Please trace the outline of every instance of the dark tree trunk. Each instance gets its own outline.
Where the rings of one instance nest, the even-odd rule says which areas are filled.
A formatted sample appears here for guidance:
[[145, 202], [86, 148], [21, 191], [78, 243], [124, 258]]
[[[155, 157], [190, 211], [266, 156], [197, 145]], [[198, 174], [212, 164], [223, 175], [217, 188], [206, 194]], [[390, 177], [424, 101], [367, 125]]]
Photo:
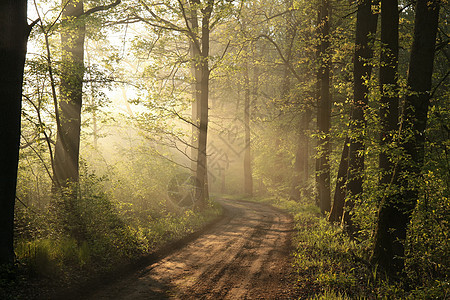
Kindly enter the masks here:
[[305, 116], [303, 132], [302, 134], [304, 138], [303, 144], [304, 154], [301, 159], [302, 159], [302, 164], [303, 168], [302, 173], [303, 171], [302, 182], [302, 187], [303, 195], [306, 197], [310, 196], [309, 195], [308, 187], [309, 171], [309, 161], [310, 157], [309, 155], [310, 147], [310, 143], [309, 128], [312, 116], [311, 108], [307, 107], [305, 112]]
[[[284, 100], [287, 104], [289, 102], [290, 90], [291, 83], [290, 80], [291, 73], [290, 69], [288, 65], [291, 63], [292, 55], [292, 51], [293, 45], [295, 38], [295, 28], [291, 23], [292, 15], [290, 14], [286, 16], [286, 32], [285, 57], [286, 61], [284, 64], [284, 71], [282, 85], [282, 96]], [[286, 9], [288, 10], [292, 5], [292, 1], [288, 0], [286, 3]]]
[[381, 176], [380, 183], [386, 186], [391, 182], [394, 166], [389, 157], [388, 145], [392, 143], [393, 134], [398, 130], [398, 109], [399, 105], [397, 76], [398, 68], [398, 29], [399, 25], [398, 0], [381, 0], [381, 38], [382, 48], [380, 58], [380, 88], [381, 92], [380, 115], [381, 130], [380, 139], [381, 152], [379, 158], [379, 165], [381, 172]]
[[14, 220], [14, 210], [16, 193], [17, 173], [19, 154], [19, 149], [21, 126], [21, 108], [23, 75], [26, 51], [26, 46], [28, 34], [27, 15], [27, 1], [23, 0], [9, 0], [0, 2], [0, 140], [2, 144], [0, 148], [0, 239], [0, 264], [11, 263], [14, 259], [13, 242]]
[[78, 182], [79, 176], [79, 152], [81, 120], [82, 93], [84, 69], [84, 52], [85, 26], [83, 21], [79, 18], [84, 12], [83, 5], [83, 1], [78, 1], [72, 0], [66, 5], [62, 15], [63, 19], [68, 21], [61, 34], [62, 52], [61, 83], [60, 88], [59, 113], [59, 122], [54, 161], [55, 169], [55, 181], [63, 187], [70, 187], [70, 193], [76, 196], [76, 191], [75, 186]]
[[386, 198], [382, 201], [378, 217], [372, 261], [377, 264], [392, 278], [400, 277], [404, 267], [405, 257], [405, 251], [404, 244], [406, 239], [407, 227], [418, 196], [418, 192], [410, 180], [418, 180], [420, 175], [424, 159], [425, 130], [427, 121], [427, 115], [430, 101], [434, 55], [439, 13], [440, 0], [417, 0], [413, 41], [408, 76], [408, 87], [410, 91], [405, 99], [402, 127], [402, 132], [412, 132], [412, 136], [408, 136], [403, 144], [405, 152], [405, 159], [400, 162], [400, 175], [398, 181], [400, 188], [400, 193]]
[[319, 10], [319, 21], [318, 26], [320, 41], [318, 56], [319, 67], [318, 72], [318, 94], [319, 98], [317, 119], [319, 139], [317, 147], [318, 155], [316, 163], [316, 176], [318, 192], [318, 201], [322, 213], [331, 210], [330, 181], [330, 169], [329, 158], [331, 150], [329, 136], [331, 124], [330, 123], [331, 108], [330, 83], [330, 69], [331, 65], [329, 33], [329, 11], [330, 9], [329, 0], [322, 0]]
[[210, 31], [210, 19], [213, 7], [213, 1], [208, 1], [207, 6], [202, 11], [202, 21], [201, 52], [201, 86], [200, 105], [197, 107], [200, 109], [199, 114], [200, 118], [199, 123], [198, 151], [196, 173], [197, 191], [196, 197], [199, 202], [200, 206], [204, 206], [208, 198], [207, 173], [207, 151], [206, 153], [207, 143], [208, 115], [209, 95], [209, 53]]
[[244, 191], [245, 195], [249, 197], [253, 196], [253, 184], [251, 164], [251, 154], [250, 131], [250, 85], [248, 67], [248, 61], [245, 65], [244, 76], [245, 91], [244, 98], [244, 130], [245, 134], [244, 139], [245, 144], [244, 157]]
[[338, 171], [332, 209], [328, 218], [328, 222], [342, 222], [344, 203], [345, 203], [346, 191], [347, 176], [348, 166], [349, 144], [349, 137], [347, 136], [345, 140]]
[[368, 102], [367, 98], [369, 91], [365, 80], [370, 79], [372, 67], [369, 61], [372, 57], [373, 53], [370, 44], [371, 34], [372, 36], [376, 33], [377, 16], [373, 14], [371, 8], [372, 0], [365, 0], [358, 3], [356, 27], [354, 64], [354, 91], [350, 127], [350, 139], [347, 182], [347, 192], [349, 197], [346, 202], [343, 219], [345, 227], [349, 233], [354, 233], [357, 231], [351, 219], [351, 211], [354, 206], [354, 202], [361, 194], [363, 190], [362, 186], [363, 182], [364, 162], [364, 153], [365, 148], [363, 140], [363, 131], [365, 127], [365, 119], [364, 115]]

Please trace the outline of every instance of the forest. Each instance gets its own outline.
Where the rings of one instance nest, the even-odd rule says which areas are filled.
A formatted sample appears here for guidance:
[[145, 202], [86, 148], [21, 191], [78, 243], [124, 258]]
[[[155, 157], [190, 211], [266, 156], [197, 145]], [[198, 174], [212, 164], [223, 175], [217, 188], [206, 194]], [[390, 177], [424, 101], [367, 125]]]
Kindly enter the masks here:
[[[0, 299], [89, 299], [77, 294], [79, 289], [101, 289], [105, 284], [91, 284], [142, 266], [143, 259], [167, 250], [167, 246], [214, 229], [214, 237], [251, 230], [263, 234], [257, 244], [241, 247], [260, 251], [273, 237], [264, 224], [223, 231], [216, 226], [228, 218], [241, 226], [252, 226], [257, 218], [279, 220], [279, 232], [289, 232], [287, 246], [273, 245], [285, 251], [287, 279], [270, 275], [267, 299], [441, 299], [450, 298], [450, 135], [449, 0], [135, 0], [4, 0], [0, 2]], [[247, 294], [220, 288], [219, 270], [204, 294], [192, 288], [140, 299], [260, 299], [251, 283], [264, 273], [260, 268], [247, 283]], [[260, 265], [271, 266], [268, 258]]]

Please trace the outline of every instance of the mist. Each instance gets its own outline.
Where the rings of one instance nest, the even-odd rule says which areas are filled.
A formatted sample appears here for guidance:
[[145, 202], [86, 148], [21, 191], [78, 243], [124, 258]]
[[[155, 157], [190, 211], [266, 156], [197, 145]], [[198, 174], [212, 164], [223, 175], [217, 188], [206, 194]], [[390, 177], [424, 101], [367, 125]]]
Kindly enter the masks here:
[[162, 1], [51, 0], [45, 1], [8, 1], [0, 6], [1, 97], [0, 200], [2, 215], [0, 226], [0, 298], [8, 299], [204, 299], [260, 299], [441, 298], [448, 294], [449, 148], [448, 3], [444, 1], [346, 1]]

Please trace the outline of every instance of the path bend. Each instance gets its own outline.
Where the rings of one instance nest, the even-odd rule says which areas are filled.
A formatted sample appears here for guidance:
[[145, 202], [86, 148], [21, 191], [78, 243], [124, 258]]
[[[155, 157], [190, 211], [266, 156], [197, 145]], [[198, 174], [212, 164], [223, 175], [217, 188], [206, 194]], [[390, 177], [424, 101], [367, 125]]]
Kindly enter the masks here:
[[159, 261], [130, 276], [109, 286], [105, 287], [91, 295], [90, 299], [226, 299], [294, 299], [290, 277], [292, 270], [290, 261], [291, 239], [293, 224], [292, 219], [288, 214], [267, 205], [252, 202], [223, 199], [219, 201], [226, 211], [226, 216], [202, 235]]

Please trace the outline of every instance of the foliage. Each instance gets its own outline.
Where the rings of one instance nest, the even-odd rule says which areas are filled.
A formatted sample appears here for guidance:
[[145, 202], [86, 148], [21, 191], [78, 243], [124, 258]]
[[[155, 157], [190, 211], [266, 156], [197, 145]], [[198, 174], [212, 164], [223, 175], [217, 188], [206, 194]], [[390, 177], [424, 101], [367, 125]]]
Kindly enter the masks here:
[[[263, 197], [251, 199], [255, 201], [261, 201], [283, 209], [294, 215], [296, 234], [293, 241], [296, 250], [293, 254], [293, 262], [297, 275], [297, 289], [302, 298], [319, 299], [445, 299], [448, 292], [449, 277], [448, 258], [449, 247], [447, 234], [449, 230], [448, 220], [450, 205], [447, 198], [436, 202], [425, 210], [422, 202], [417, 206], [408, 236], [409, 251], [407, 255], [407, 264], [408, 276], [403, 282], [390, 282], [383, 277], [377, 275], [376, 267], [369, 264], [370, 248], [370, 243], [359, 243], [349, 238], [340, 227], [333, 226], [321, 215], [318, 207], [306, 201], [300, 203], [281, 197]], [[424, 221], [425, 215], [430, 220]]]
[[[35, 211], [24, 207], [16, 210], [16, 241], [15, 246], [18, 266], [12, 273], [16, 281], [12, 287], [6, 288], [12, 283], [8, 280], [1, 283], [1, 289], [17, 294], [17, 287], [28, 282], [33, 285], [47, 283], [55, 287], [84, 281], [86, 277], [91, 277], [113, 269], [154, 251], [166, 243], [179, 239], [200, 228], [220, 214], [220, 208], [213, 204], [201, 212], [190, 210], [161, 210], [164, 206], [152, 207], [142, 211], [139, 206], [135, 206], [131, 203], [114, 200], [110, 194], [104, 192], [104, 186], [108, 185], [108, 179], [95, 176], [84, 168], [80, 183], [81, 195], [75, 205], [69, 210], [65, 209], [64, 212], [73, 216], [78, 216], [78, 220], [64, 216], [61, 212], [54, 214], [59, 209], [57, 204], [65, 199], [54, 199], [46, 211]], [[74, 226], [83, 230], [83, 239], [75, 238], [71, 233]], [[66, 230], [68, 225], [72, 230]]]

